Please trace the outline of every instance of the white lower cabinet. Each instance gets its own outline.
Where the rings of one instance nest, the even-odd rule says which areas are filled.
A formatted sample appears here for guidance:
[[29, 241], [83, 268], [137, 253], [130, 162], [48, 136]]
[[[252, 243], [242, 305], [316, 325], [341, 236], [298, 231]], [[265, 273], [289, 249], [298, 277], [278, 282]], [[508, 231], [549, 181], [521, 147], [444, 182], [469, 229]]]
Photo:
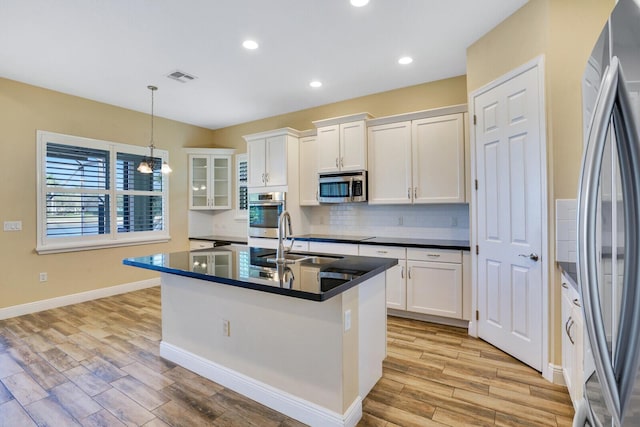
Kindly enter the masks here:
[[194, 250], [205, 249], [214, 248], [214, 243], [213, 241], [201, 240], [190, 240], [189, 243], [190, 247], [189, 249], [193, 251]]
[[470, 288], [467, 292], [469, 301], [465, 301], [465, 297], [463, 276], [464, 268], [463, 255], [462, 251], [456, 250], [408, 248], [389, 246], [360, 245], [359, 255], [392, 258], [398, 258], [398, 265], [386, 271], [386, 286], [387, 308], [397, 310], [450, 318], [469, 320], [470, 316], [463, 310], [466, 304], [470, 306]]
[[[416, 249], [410, 248], [407, 252], [407, 310], [414, 312], [432, 315], [462, 319], [462, 251]], [[429, 261], [423, 261], [424, 258], [438, 260], [437, 262]]]
[[562, 317], [562, 366], [563, 376], [574, 406], [583, 398], [585, 380], [594, 370], [592, 357], [584, 325], [584, 321], [578, 291], [570, 285], [569, 279], [562, 275], [562, 303], [561, 307]]
[[359, 252], [359, 256], [367, 256], [389, 258], [398, 258], [398, 264], [390, 269], [386, 270], [386, 294], [387, 308], [402, 310], [407, 310], [406, 297], [406, 249], [403, 247], [379, 246], [371, 245], [360, 245]]

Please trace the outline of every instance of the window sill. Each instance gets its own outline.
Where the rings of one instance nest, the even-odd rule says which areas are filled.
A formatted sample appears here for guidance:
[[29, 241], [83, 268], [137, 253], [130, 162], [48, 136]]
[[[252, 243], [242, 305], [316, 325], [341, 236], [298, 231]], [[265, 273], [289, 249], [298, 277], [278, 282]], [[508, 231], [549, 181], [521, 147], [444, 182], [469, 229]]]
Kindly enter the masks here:
[[169, 235], [164, 235], [141, 239], [140, 238], [134, 239], [107, 240], [109, 241], [103, 240], [99, 241], [78, 243], [79, 242], [70, 242], [54, 244], [48, 244], [44, 246], [38, 246], [35, 250], [39, 255], [59, 253], [92, 250], [119, 247], [141, 245], [147, 244], [166, 243], [171, 239]]

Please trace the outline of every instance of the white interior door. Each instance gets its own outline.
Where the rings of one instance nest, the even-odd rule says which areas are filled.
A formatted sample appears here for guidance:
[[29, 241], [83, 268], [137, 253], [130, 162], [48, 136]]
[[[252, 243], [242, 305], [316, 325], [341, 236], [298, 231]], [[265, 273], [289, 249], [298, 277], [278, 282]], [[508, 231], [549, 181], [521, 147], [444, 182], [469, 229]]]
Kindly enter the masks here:
[[543, 316], [543, 286], [541, 254], [543, 247], [543, 216], [545, 207], [542, 173], [544, 135], [541, 134], [539, 67], [535, 66], [474, 97], [476, 174], [478, 182], [477, 199], [477, 281], [478, 335], [539, 371], [543, 368], [543, 325], [546, 320]]

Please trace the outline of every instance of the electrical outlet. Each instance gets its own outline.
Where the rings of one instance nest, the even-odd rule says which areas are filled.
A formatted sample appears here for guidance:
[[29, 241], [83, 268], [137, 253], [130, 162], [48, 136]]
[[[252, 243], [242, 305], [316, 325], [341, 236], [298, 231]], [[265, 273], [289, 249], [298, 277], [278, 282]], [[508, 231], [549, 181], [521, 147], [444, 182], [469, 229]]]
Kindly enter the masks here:
[[230, 321], [225, 319], [223, 319], [222, 328], [222, 332], [223, 336], [228, 337], [230, 337]]
[[350, 330], [351, 326], [351, 310], [349, 309], [350, 310], [346, 310], [344, 314], [344, 328], [345, 332]]
[[39, 281], [41, 282], [45, 282], [49, 279], [48, 278], [47, 272], [41, 272], [39, 275]]
[[22, 229], [22, 222], [20, 221], [4, 221], [4, 231], [21, 231]]

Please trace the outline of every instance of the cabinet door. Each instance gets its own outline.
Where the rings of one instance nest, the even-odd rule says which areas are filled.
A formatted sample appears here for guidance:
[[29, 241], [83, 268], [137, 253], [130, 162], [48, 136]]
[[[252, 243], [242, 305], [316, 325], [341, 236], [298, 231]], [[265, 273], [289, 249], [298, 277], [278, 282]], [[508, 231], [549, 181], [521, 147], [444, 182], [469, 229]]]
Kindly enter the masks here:
[[248, 181], [247, 183], [248, 187], [261, 187], [266, 185], [265, 183], [266, 143], [265, 139], [250, 140], [247, 145], [248, 171]]
[[364, 120], [353, 122], [340, 124], [340, 143], [339, 141], [340, 152], [339, 167], [341, 171], [367, 170], [367, 132]]
[[368, 184], [369, 204], [410, 204], [412, 199], [411, 152], [411, 121], [368, 127]]
[[200, 210], [209, 209], [210, 199], [210, 191], [209, 184], [211, 181], [209, 163], [211, 158], [207, 155], [189, 155], [189, 209], [196, 210]]
[[400, 310], [406, 310], [406, 249], [401, 247], [395, 247], [372, 245], [359, 245], [359, 256], [367, 256], [389, 258], [394, 258], [398, 259], [398, 265], [386, 270], [386, 300], [388, 308]]
[[333, 125], [331, 126], [319, 127], [317, 130], [318, 164], [318, 173], [334, 172], [339, 170], [340, 142], [340, 125]]
[[302, 206], [313, 206], [319, 204], [317, 196], [318, 186], [318, 161], [317, 138], [314, 136], [300, 139], [299, 168], [299, 204]]
[[210, 164], [211, 176], [210, 186], [212, 189], [210, 197], [211, 199], [211, 208], [216, 209], [231, 209], [232, 192], [231, 183], [231, 156], [212, 156]]
[[574, 396], [572, 394], [574, 388], [573, 379], [575, 375], [575, 330], [573, 327], [574, 321], [572, 315], [572, 302], [568, 283], [563, 280], [562, 299], [561, 305], [562, 329], [562, 368], [566, 386], [573, 400]]
[[420, 313], [462, 319], [462, 268], [461, 264], [417, 261], [407, 260], [407, 310]]
[[287, 137], [284, 135], [277, 136], [266, 138], [266, 164], [265, 168], [266, 178], [266, 185], [271, 186], [280, 186], [287, 185]]
[[414, 203], [461, 203], [465, 201], [464, 168], [464, 138], [463, 113], [412, 121], [412, 143]]

